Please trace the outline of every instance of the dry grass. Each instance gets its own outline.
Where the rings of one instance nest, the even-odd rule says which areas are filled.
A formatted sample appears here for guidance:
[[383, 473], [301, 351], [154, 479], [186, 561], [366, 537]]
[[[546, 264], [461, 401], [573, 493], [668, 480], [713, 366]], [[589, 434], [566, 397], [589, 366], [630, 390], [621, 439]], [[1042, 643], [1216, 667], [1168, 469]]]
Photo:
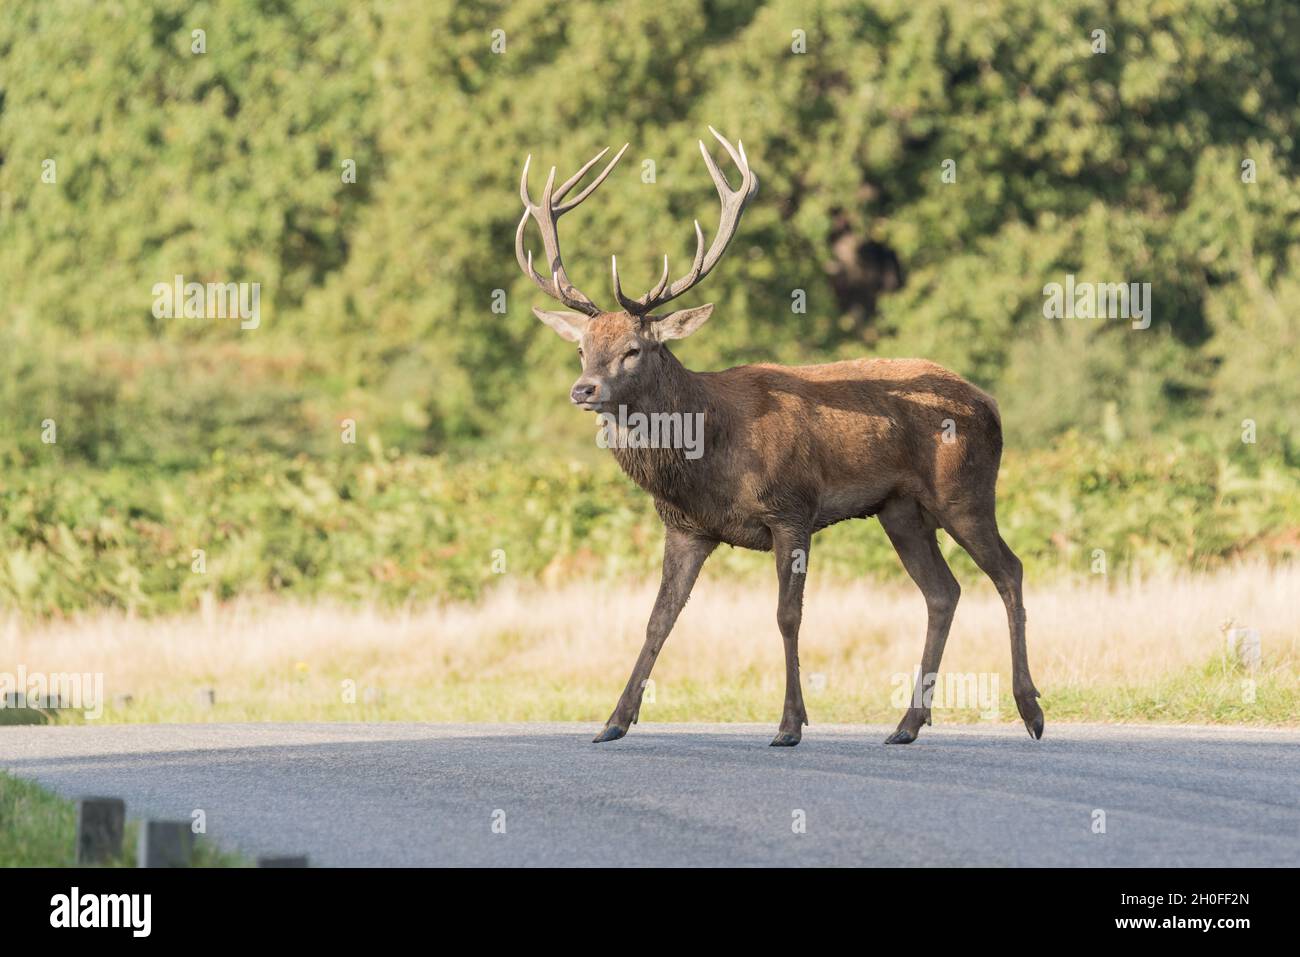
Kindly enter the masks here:
[[[623, 587], [577, 585], [547, 590], [500, 588], [482, 602], [392, 614], [322, 605], [227, 606], [194, 616], [146, 621], [108, 615], [26, 627], [13, 619], [0, 626], [0, 670], [103, 672], [108, 720], [604, 720], [637, 654], [655, 586], [649, 583]], [[1208, 576], [1182, 576], [1113, 585], [1098, 581], [1027, 589], [1030, 658], [1049, 719], [1136, 720], [1296, 724], [1300, 700], [1300, 569], [1245, 566]], [[655, 670], [655, 700], [644, 708], [643, 720], [777, 720], [784, 679], [782, 649], [774, 623], [775, 587], [708, 580], [698, 586]], [[925, 611], [919, 594], [909, 583], [819, 583], [814, 575], [806, 597], [801, 658], [812, 721], [888, 720], [897, 714], [896, 675], [911, 673], [922, 647]], [[1003, 702], [1002, 720], [1012, 720], [1006, 614], [991, 584], [967, 584], [944, 659], [944, 672], [997, 675]], [[1251, 674], [1224, 654], [1223, 624], [1228, 618], [1262, 633], [1263, 665]], [[936, 713], [936, 721], [979, 720], [976, 708]], [[200, 688], [216, 689], [215, 708], [195, 701]], [[130, 706], [111, 704], [122, 693], [133, 697]], [[345, 699], [346, 682], [353, 682], [356, 703]]]

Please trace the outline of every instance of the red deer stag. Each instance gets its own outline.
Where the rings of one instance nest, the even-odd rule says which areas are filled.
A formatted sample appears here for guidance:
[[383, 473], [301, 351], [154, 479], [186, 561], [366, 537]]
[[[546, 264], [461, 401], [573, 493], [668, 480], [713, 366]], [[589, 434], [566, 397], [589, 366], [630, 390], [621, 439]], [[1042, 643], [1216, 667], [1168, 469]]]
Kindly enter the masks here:
[[[701, 151], [722, 203], [719, 229], [707, 249], [697, 220], [695, 257], [687, 274], [670, 285], [667, 256], [662, 275], [649, 292], [635, 300], [624, 294], [613, 258], [613, 290], [621, 311], [603, 311], [569, 281], [560, 253], [557, 222], [601, 185], [627, 149], [626, 145], [584, 190], [564, 200], [607, 151], [600, 152], [557, 188], [552, 167], [538, 204], [530, 199], [526, 159], [519, 191], [525, 208], [516, 233], [516, 254], [522, 270], [541, 290], [573, 311], [533, 311], [562, 338], [577, 343], [582, 372], [570, 391], [571, 402], [587, 411], [703, 414], [703, 455], [636, 442], [610, 442], [615, 458], [631, 479], [652, 495], [666, 531], [661, 583], [639, 656], [617, 704], [596, 743], [620, 739], [637, 720], [645, 683], [706, 559], [720, 543], [775, 553], [779, 593], [777, 623], [784, 642], [787, 690], [775, 746], [798, 745], [807, 719], [799, 677], [798, 642], [807, 556], [814, 532], [846, 519], [877, 516], [907, 571], [924, 595], [928, 613], [927, 633], [913, 701], [887, 743], [910, 744], [931, 718], [929, 703], [960, 591], [935, 539], [940, 526], [965, 549], [995, 584], [1008, 612], [1015, 703], [1032, 737], [1041, 738], [1044, 719], [1027, 663], [1021, 563], [1000, 536], [995, 514], [995, 487], [1003, 442], [996, 400], [959, 376], [926, 360], [861, 359], [810, 366], [749, 365], [716, 372], [689, 372], [664, 344], [690, 335], [710, 317], [712, 304], [662, 314], [659, 308], [691, 289], [718, 264], [758, 186], [743, 149], [709, 128], [741, 173], [740, 187], [733, 190], [701, 141]], [[530, 217], [540, 228], [549, 274], [539, 274], [523, 242]]]

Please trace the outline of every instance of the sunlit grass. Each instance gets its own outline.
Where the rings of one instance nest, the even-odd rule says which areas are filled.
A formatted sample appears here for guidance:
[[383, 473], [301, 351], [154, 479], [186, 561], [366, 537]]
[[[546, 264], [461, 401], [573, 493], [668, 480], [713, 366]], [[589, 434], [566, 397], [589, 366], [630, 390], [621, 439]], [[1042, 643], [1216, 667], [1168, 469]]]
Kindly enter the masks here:
[[[322, 604], [237, 603], [202, 614], [142, 621], [111, 613], [30, 627], [11, 621], [0, 629], [0, 661], [23, 664], [29, 672], [102, 672], [106, 705], [101, 720], [114, 722], [267, 721], [603, 721], [613, 707], [641, 643], [655, 584], [618, 587], [583, 583], [550, 589], [501, 587], [481, 601], [395, 613]], [[1120, 584], [1097, 580], [1026, 588], [1030, 662], [1048, 720], [1133, 721], [1294, 725], [1300, 722], [1300, 627], [1294, 612], [1300, 592], [1300, 571], [1289, 567], [1241, 566], [1211, 575], [1176, 575]], [[781, 706], [784, 670], [782, 646], [774, 623], [774, 588], [715, 579], [701, 581], [660, 657], [642, 716], [647, 721], [777, 721]], [[817, 581], [810, 580], [800, 646], [804, 688], [812, 722], [887, 722], [894, 719], [923, 644], [925, 605], [911, 585]], [[997, 694], [999, 720], [1014, 722], [1005, 611], [989, 583], [967, 582], [945, 654], [944, 673], [979, 676], [988, 695]], [[1251, 673], [1226, 653], [1223, 626], [1230, 620], [1261, 632], [1262, 663]], [[985, 721], [991, 699], [936, 708], [936, 722]], [[88, 720], [76, 711], [62, 710], [54, 714], [63, 723]]]

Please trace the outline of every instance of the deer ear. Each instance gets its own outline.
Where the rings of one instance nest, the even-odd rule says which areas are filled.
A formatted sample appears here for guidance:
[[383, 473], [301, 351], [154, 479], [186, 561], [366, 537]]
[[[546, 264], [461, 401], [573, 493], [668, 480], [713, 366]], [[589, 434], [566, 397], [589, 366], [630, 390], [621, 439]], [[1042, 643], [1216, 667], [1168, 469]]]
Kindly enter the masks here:
[[536, 316], [563, 338], [572, 342], [576, 342], [580, 340], [589, 321], [589, 317], [580, 313], [567, 311], [549, 311], [534, 307], [533, 311]]
[[651, 337], [658, 341], [682, 339], [693, 333], [708, 320], [713, 309], [713, 303], [697, 307], [673, 312], [652, 322], [649, 329]]

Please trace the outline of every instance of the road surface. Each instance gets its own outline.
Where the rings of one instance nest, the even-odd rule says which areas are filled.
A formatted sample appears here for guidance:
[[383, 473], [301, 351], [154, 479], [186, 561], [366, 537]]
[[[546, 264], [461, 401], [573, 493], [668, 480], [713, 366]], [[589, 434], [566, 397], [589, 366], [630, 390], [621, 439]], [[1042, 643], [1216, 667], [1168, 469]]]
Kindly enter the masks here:
[[809, 726], [798, 748], [769, 748], [772, 727], [749, 725], [641, 725], [617, 743], [590, 744], [596, 725], [471, 725], [359, 724], [0, 727], [0, 766], [71, 797], [88, 794], [123, 797], [130, 817], [188, 819], [202, 808], [212, 840], [250, 855], [307, 853], [313, 866], [536, 865], [900, 865], [1185, 866], [1300, 865], [1300, 731], [1049, 724], [1043, 741], [1033, 742], [1018, 725], [928, 727], [913, 746], [883, 746], [888, 728]]

